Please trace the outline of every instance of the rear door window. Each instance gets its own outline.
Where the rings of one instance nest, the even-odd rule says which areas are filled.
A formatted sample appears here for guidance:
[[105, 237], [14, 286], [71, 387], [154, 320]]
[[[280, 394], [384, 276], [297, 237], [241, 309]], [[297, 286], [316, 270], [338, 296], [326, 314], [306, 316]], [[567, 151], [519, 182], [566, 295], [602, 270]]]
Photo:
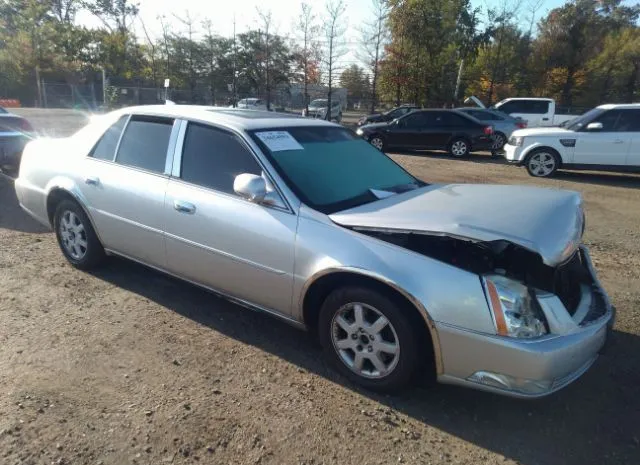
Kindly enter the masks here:
[[123, 115], [117, 122], [110, 126], [95, 146], [94, 146], [89, 155], [90, 156], [97, 159], [104, 160], [113, 161], [115, 156], [117, 145], [129, 115]]
[[616, 132], [640, 132], [640, 110], [634, 109], [624, 109], [620, 111], [620, 116], [616, 124], [615, 128]]
[[174, 120], [169, 118], [151, 116], [135, 115], [130, 120], [122, 137], [116, 158], [117, 163], [138, 168], [156, 173], [164, 173], [166, 157]]

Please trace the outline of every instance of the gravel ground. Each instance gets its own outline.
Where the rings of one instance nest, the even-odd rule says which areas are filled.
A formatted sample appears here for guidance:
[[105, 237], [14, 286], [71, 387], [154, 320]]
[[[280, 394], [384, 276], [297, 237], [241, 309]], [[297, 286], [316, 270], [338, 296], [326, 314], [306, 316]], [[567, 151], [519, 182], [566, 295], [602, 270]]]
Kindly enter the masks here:
[[[438, 154], [393, 156], [413, 173], [429, 182], [521, 183], [578, 190], [585, 196], [587, 216], [586, 238], [602, 280], [619, 312], [612, 345], [583, 378], [555, 395], [538, 401], [518, 401], [454, 387], [418, 385], [394, 397], [378, 396], [352, 386], [325, 366], [314, 338], [269, 317], [237, 307], [189, 285], [120, 259], [111, 259], [102, 270], [88, 275], [67, 266], [51, 234], [19, 210], [11, 181], [0, 176], [0, 422], [0, 464], [315, 464], [519, 464], [530, 465], [639, 464], [640, 460], [640, 270], [640, 176], [587, 173], [563, 173], [553, 180], [532, 180], [525, 171], [501, 164], [487, 156], [475, 156], [463, 162]], [[37, 127], [55, 129], [63, 118], [32, 117]]]

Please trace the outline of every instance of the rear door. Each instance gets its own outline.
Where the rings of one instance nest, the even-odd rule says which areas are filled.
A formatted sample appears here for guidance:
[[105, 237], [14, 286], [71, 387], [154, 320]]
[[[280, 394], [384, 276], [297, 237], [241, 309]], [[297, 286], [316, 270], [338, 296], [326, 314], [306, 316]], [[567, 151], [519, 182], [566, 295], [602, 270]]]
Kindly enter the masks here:
[[601, 130], [591, 131], [586, 129], [587, 124], [580, 132], [576, 140], [573, 163], [580, 164], [621, 166], [627, 164], [627, 157], [631, 143], [632, 133], [624, 130], [627, 126], [627, 117], [623, 115], [624, 110], [615, 109], [604, 112], [589, 123], [600, 123], [604, 126]]
[[163, 211], [165, 194], [169, 173], [168, 153], [172, 153], [177, 133], [174, 129], [174, 120], [170, 118], [140, 115], [121, 117], [102, 137], [84, 161], [83, 176], [79, 184], [104, 246], [108, 249], [155, 266], [165, 267], [165, 250], [163, 232]]

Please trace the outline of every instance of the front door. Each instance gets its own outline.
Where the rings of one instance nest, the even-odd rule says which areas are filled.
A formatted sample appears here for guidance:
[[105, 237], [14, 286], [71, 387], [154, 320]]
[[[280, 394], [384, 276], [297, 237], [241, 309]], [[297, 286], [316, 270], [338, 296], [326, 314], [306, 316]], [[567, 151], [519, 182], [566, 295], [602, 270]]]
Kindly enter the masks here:
[[168, 180], [165, 166], [174, 123], [173, 119], [139, 115], [134, 115], [129, 119], [126, 115], [114, 124], [103, 136], [83, 162], [82, 175], [79, 185], [102, 242], [106, 248], [155, 266], [165, 267], [165, 253], [163, 227], [164, 198]]
[[577, 164], [621, 166], [626, 164], [628, 151], [631, 144], [631, 133], [618, 131], [620, 127], [619, 121], [622, 115], [622, 110], [608, 110], [589, 123], [602, 123], [602, 129], [598, 130], [588, 130], [585, 125], [576, 141], [573, 163]]
[[270, 207], [250, 202], [236, 195], [233, 189], [235, 176], [246, 173], [266, 176], [263, 169], [247, 146], [238, 135], [207, 125], [189, 123], [184, 138], [179, 174], [169, 181], [165, 203], [167, 263], [171, 272], [234, 297], [286, 314], [291, 312], [295, 237], [298, 217], [282, 201], [281, 206]]

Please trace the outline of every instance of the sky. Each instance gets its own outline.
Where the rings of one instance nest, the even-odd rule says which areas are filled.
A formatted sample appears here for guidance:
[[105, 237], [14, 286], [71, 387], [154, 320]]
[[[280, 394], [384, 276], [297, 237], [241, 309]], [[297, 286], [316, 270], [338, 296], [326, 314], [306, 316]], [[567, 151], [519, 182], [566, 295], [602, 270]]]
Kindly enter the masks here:
[[[221, 36], [232, 37], [234, 17], [236, 24], [236, 32], [240, 33], [250, 29], [259, 27], [257, 9], [271, 13], [275, 33], [295, 39], [294, 25], [300, 13], [301, 0], [138, 0], [140, 12], [135, 25], [137, 36], [144, 38], [140, 21], [143, 21], [150, 35], [160, 38], [161, 32], [159, 17], [163, 16], [165, 22], [174, 33], [184, 32], [184, 25], [174, 16], [185, 17], [187, 12], [199, 22], [210, 19], [214, 31]], [[343, 19], [346, 26], [346, 55], [341, 58], [340, 68], [345, 68], [352, 63], [360, 63], [357, 52], [360, 35], [358, 29], [372, 17], [372, 0], [345, 0], [346, 10]], [[550, 10], [564, 4], [566, 0], [540, 0], [542, 5], [537, 14], [537, 19], [545, 15]], [[500, 6], [506, 1], [510, 3], [519, 0], [472, 0], [473, 7], [480, 7], [484, 13], [488, 7]], [[522, 4], [518, 18], [523, 27], [528, 27], [530, 15], [527, 11], [530, 3], [537, 0], [521, 0]], [[100, 21], [83, 11], [77, 18], [79, 22], [88, 26], [100, 26]], [[316, 16], [323, 16], [325, 9], [325, 0], [308, 0]]]

